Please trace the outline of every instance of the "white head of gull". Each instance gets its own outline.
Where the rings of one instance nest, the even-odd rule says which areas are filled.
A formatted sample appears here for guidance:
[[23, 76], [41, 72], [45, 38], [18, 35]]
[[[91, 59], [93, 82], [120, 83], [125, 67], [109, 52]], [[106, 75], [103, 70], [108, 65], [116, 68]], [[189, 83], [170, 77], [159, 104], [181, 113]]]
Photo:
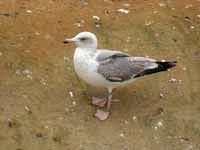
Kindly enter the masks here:
[[106, 99], [102, 99], [94, 97], [92, 99], [92, 104], [102, 107], [107, 103], [107, 111], [97, 110], [95, 115], [99, 120], [104, 120], [108, 118], [111, 105], [112, 97], [112, 90], [118, 87], [123, 86], [129, 84], [133, 82], [141, 77], [151, 74], [159, 72], [166, 71], [170, 68], [176, 66], [176, 61], [169, 61], [163, 62], [143, 57], [135, 57], [119, 51], [114, 51], [106, 49], [97, 49], [98, 42], [96, 37], [93, 33], [87, 32], [81, 32], [74, 37], [70, 39], [65, 39], [63, 43], [69, 43], [73, 42], [77, 47], [74, 54], [74, 65], [75, 71], [79, 77], [89, 84], [98, 87], [104, 87], [108, 89], [108, 96]]

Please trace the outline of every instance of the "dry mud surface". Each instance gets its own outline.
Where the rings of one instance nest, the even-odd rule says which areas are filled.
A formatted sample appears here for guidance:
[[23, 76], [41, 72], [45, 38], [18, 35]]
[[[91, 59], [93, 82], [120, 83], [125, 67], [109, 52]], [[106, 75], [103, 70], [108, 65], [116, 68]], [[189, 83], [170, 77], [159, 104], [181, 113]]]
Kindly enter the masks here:
[[[90, 0], [86, 1], [82, 0], [0, 0], [0, 128], [0, 150], [200, 150], [200, 0]], [[148, 56], [155, 59], [178, 60], [178, 66], [170, 71], [148, 76], [126, 87], [117, 89], [114, 93], [114, 97], [120, 99], [119, 103], [113, 104], [110, 118], [102, 123], [92, 116], [97, 108], [90, 105], [90, 96], [104, 96], [106, 93], [105, 89], [98, 89], [85, 84], [76, 75], [73, 68], [73, 60], [74, 45], [64, 45], [62, 42], [64, 38], [73, 36], [82, 31], [90, 31], [95, 33], [99, 40], [99, 47], [120, 50], [136, 56]], [[98, 16], [94, 21], [93, 16]]]

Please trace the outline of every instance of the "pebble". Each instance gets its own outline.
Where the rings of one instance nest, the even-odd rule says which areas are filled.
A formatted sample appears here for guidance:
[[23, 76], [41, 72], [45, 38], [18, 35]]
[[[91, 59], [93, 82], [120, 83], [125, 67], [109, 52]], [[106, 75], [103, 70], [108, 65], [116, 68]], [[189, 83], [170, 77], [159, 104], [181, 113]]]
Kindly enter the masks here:
[[185, 67], [182, 68], [184, 72], [185, 71], [188, 69]]
[[160, 96], [161, 98], [165, 96], [164, 95], [163, 93], [160, 93]]
[[158, 127], [162, 127], [163, 125], [163, 124], [160, 120], [157, 124]]
[[124, 7], [130, 7], [130, 4], [128, 3], [123, 4]]
[[159, 3], [160, 8], [161, 7], [165, 7], [167, 5], [164, 3]]
[[200, 18], [200, 14], [198, 14], [197, 17]]
[[194, 26], [190, 26], [190, 29], [194, 29], [195, 27]]
[[193, 6], [191, 5], [193, 4], [187, 4], [189, 5], [185, 5], [186, 10], [187, 9]]
[[33, 33], [38, 36], [41, 34], [38, 32]]
[[120, 137], [124, 137], [124, 133], [120, 133], [119, 137], [120, 135]]
[[33, 79], [31, 75], [29, 74], [28, 73], [27, 78], [28, 78], [32, 80]]
[[129, 13], [129, 10], [121, 8], [122, 9], [118, 9], [117, 12], [127, 14]]
[[94, 25], [95, 23], [96, 27], [100, 27], [101, 23], [100, 21], [101, 21], [100, 17], [98, 16], [94, 16], [92, 17], [94, 22]]
[[45, 79], [41, 79], [40, 82], [42, 85], [47, 85], [47, 81]]
[[26, 75], [28, 74], [32, 74], [32, 72], [30, 70], [26, 69], [25, 70], [24, 69], [22, 73]]
[[96, 16], [93, 16], [93, 19], [97, 21], [100, 21], [100, 17]]
[[157, 14], [159, 12], [157, 11], [153, 11], [153, 14]]
[[75, 106], [76, 106], [76, 101], [72, 101], [72, 105]]
[[124, 124], [127, 125], [130, 123], [126, 120], [124, 120]]
[[81, 27], [81, 23], [74, 23], [74, 26], [79, 27]]
[[75, 23], [74, 22], [74, 26], [79, 27], [84, 26], [82, 25], [86, 22], [82, 19], [81, 20]]
[[32, 13], [32, 11], [30, 10], [26, 10], [27, 13]]
[[69, 61], [69, 57], [65, 56], [64, 57], [64, 61], [67, 62]]
[[135, 116], [132, 117], [133, 121], [134, 121], [138, 118]]
[[72, 99], [74, 96], [72, 91], [70, 91], [69, 94]]
[[153, 21], [147, 21], [145, 24], [145, 26], [149, 26], [153, 24]]
[[177, 80], [177, 79], [172, 77], [172, 78], [169, 79], [169, 82], [176, 82]]
[[14, 72], [18, 75], [21, 75], [21, 71], [20, 70], [16, 70], [16, 72]]
[[27, 106], [24, 107], [26, 111], [30, 114], [32, 113], [31, 109]]

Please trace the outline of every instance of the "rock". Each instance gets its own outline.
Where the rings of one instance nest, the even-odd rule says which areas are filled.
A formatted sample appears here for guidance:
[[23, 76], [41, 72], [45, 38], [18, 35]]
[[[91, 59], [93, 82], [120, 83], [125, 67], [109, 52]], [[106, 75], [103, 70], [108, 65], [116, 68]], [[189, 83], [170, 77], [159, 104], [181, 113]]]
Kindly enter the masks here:
[[96, 27], [100, 27], [101, 23], [101, 21], [100, 17], [96, 16], [93, 16], [93, 21], [96, 26]]
[[122, 9], [118, 9], [117, 12], [127, 14], [130, 12], [128, 11], [130, 10], [126, 9], [120, 8]]

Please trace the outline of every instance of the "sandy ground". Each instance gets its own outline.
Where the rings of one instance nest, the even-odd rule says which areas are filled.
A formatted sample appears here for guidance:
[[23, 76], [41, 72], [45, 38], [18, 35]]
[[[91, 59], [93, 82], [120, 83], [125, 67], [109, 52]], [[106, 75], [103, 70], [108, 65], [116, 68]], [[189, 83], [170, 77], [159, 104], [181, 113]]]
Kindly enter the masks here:
[[[0, 119], [0, 150], [200, 150], [200, 42], [200, 0], [194, 0], [141, 0], [58, 0], [0, 0]], [[148, 56], [155, 59], [178, 60], [178, 66], [169, 72], [165, 72], [145, 77], [129, 86], [118, 89], [114, 92], [114, 96], [122, 101], [112, 105], [112, 111], [109, 119], [102, 122], [93, 117], [96, 108], [90, 105], [90, 96], [105, 96], [105, 89], [98, 89], [90, 86], [79, 80], [74, 71], [72, 61], [74, 49], [74, 45], [64, 45], [62, 42], [64, 38], [73, 36], [82, 31], [90, 31], [95, 33], [99, 39], [99, 47], [120, 50], [136, 56]], [[92, 20], [94, 15], [101, 18], [100, 22]], [[126, 8], [129, 12], [116, 12], [121, 8]]]

